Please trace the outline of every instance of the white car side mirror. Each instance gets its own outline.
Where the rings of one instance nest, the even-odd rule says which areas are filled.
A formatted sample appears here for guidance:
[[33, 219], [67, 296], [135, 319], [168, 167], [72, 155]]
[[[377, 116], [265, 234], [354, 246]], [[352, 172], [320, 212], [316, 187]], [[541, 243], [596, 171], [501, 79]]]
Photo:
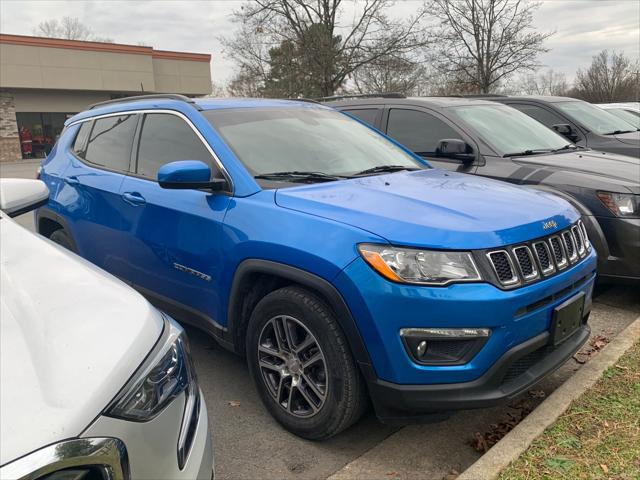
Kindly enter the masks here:
[[49, 197], [49, 190], [45, 183], [39, 180], [27, 179], [5, 178], [0, 178], [0, 209], [11, 217], [14, 217], [35, 209], [46, 204]]

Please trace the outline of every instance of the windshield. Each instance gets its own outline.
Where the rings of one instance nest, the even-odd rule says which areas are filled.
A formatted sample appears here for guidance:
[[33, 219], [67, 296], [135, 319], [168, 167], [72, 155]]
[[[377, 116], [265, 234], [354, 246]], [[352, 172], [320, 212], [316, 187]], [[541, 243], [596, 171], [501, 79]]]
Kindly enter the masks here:
[[511, 107], [499, 105], [470, 105], [451, 108], [461, 119], [479, 135], [484, 142], [490, 145], [501, 155], [514, 154], [529, 151], [549, 151], [559, 149], [567, 145], [567, 140], [542, 124], [523, 113]]
[[608, 108], [607, 111], [624, 120], [628, 123], [632, 125], [636, 129], [640, 129], [640, 113], [636, 113], [633, 111], [627, 110], [623, 108]]
[[608, 135], [616, 133], [632, 131], [633, 127], [624, 120], [594, 105], [581, 101], [569, 101], [565, 102], [559, 102], [554, 104], [563, 112], [582, 125], [589, 130], [602, 135]]
[[342, 113], [329, 109], [313, 107], [289, 108], [248, 108], [212, 110], [202, 112], [253, 176], [277, 172], [313, 172], [328, 175], [345, 176], [377, 167], [393, 165], [399, 168], [428, 168], [388, 139]]

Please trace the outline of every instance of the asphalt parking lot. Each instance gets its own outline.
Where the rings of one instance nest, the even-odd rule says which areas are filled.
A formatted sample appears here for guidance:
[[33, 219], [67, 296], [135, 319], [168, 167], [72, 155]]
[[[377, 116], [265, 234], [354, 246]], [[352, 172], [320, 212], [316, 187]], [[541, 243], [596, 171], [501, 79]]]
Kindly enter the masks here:
[[[199, 381], [207, 403], [212, 430], [216, 467], [216, 478], [221, 479], [325, 479], [337, 473], [336, 479], [350, 472], [356, 478], [411, 478], [440, 479], [453, 471], [461, 472], [481, 455], [470, 444], [476, 432], [488, 432], [494, 424], [519, 411], [513, 405], [475, 411], [459, 412], [441, 423], [397, 428], [381, 425], [370, 412], [356, 425], [333, 439], [321, 443], [302, 440], [284, 431], [268, 414], [262, 406], [251, 382], [244, 361], [216, 345], [214, 341], [195, 329], [189, 330]], [[592, 335], [604, 342], [616, 335], [640, 314], [640, 298], [631, 288], [619, 286], [606, 289], [595, 299], [591, 317]], [[522, 401], [533, 407], [581, 366], [579, 362], [571, 360], [558, 371], [543, 381], [534, 393], [524, 394]], [[34, 178], [37, 165], [34, 161], [14, 164], [0, 164], [0, 177]], [[33, 230], [33, 213], [17, 218], [22, 225]], [[346, 470], [341, 470], [356, 459]]]

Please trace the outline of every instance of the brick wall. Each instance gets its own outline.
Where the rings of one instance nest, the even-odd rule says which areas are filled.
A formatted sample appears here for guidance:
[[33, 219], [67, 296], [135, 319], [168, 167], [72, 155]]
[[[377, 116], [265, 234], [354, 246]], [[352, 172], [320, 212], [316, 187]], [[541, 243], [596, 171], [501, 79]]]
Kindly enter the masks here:
[[22, 158], [17, 124], [16, 119], [14, 99], [12, 94], [8, 92], [0, 92], [0, 162], [18, 161]]

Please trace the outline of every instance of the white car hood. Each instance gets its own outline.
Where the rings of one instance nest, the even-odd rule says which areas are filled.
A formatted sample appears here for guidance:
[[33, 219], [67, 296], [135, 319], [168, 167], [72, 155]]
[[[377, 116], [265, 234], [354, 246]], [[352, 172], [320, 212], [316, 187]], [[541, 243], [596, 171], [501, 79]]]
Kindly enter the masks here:
[[127, 381], [157, 341], [163, 329], [163, 318], [146, 300], [123, 283], [79, 257], [28, 231], [3, 214], [0, 223], [0, 369], [1, 375], [0, 396], [0, 465], [52, 443], [79, 435], [103, 410]]

